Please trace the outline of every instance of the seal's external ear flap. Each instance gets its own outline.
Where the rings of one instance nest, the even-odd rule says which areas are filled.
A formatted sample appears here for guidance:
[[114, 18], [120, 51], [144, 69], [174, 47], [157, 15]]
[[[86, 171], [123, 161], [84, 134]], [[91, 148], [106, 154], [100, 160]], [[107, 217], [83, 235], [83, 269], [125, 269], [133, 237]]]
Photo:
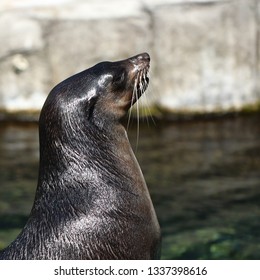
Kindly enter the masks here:
[[94, 88], [92, 88], [92, 89], [88, 91], [87, 98], [87, 102], [91, 101], [91, 99], [93, 99], [97, 94], [97, 90]]
[[95, 106], [96, 103], [98, 98], [96, 94], [89, 97], [91, 98], [88, 98], [86, 104], [85, 111], [87, 114], [87, 120], [89, 120], [89, 121], [93, 118], [93, 114]]

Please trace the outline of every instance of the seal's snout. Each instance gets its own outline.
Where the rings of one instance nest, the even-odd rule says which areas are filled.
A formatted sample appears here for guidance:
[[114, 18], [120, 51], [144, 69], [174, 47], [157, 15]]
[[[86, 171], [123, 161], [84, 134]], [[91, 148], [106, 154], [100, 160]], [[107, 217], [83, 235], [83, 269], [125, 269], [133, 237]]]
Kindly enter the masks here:
[[149, 66], [150, 61], [150, 57], [148, 53], [142, 53], [130, 58], [130, 60], [133, 64], [137, 66], [141, 66], [145, 67]]
[[137, 56], [137, 60], [142, 61], [150, 62], [150, 57], [148, 53], [143, 53], [138, 55]]

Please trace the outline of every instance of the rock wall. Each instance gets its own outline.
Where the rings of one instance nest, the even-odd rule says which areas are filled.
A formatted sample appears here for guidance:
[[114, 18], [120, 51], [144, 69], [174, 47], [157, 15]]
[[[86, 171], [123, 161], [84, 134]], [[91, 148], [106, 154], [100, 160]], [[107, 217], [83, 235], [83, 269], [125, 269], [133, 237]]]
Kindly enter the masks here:
[[166, 111], [178, 113], [191, 113], [224, 112], [242, 109], [247, 106], [253, 106], [260, 103], [260, 78], [260, 5], [259, 0], [145, 0], [90, 0], [86, 1], [76, 0], [47, 0], [41, 3], [31, 0], [5, 0], [0, 3], [0, 108], [1, 113], [19, 112], [28, 113], [34, 112], [38, 113], [48, 93], [54, 85], [69, 76], [103, 60], [119, 60], [147, 50], [152, 56], [151, 86], [146, 101]]

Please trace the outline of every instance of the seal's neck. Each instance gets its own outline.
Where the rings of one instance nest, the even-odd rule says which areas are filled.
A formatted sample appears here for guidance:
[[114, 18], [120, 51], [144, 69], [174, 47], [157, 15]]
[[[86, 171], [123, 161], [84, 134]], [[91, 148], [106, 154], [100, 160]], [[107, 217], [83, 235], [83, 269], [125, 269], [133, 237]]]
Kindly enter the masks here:
[[102, 176], [102, 183], [119, 185], [123, 181], [128, 181], [130, 187], [136, 184], [146, 186], [143, 176], [128, 139], [124, 126], [119, 123], [114, 124], [102, 129], [99, 127], [95, 127], [91, 124], [87, 124], [82, 127], [78, 126], [80, 125], [67, 127], [62, 132], [50, 130], [47, 126], [40, 127], [40, 162], [38, 188], [65, 189], [70, 187], [74, 181], [80, 181], [80, 185], [89, 189], [99, 184]]

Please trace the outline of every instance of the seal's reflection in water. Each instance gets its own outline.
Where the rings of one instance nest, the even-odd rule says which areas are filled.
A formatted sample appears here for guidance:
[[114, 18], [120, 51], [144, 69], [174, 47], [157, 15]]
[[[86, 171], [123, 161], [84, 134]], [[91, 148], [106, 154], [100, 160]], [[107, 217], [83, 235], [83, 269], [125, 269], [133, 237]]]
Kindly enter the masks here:
[[[260, 259], [259, 239], [260, 225], [259, 221], [260, 181], [259, 175], [260, 165], [260, 147], [259, 138], [260, 132], [258, 116], [251, 116], [203, 122], [176, 122], [165, 125], [157, 122], [155, 127], [151, 122], [149, 128], [146, 123], [140, 123], [140, 134], [137, 152], [137, 157], [147, 182], [162, 229], [163, 236], [162, 259]], [[13, 240], [26, 220], [33, 202], [37, 177], [38, 155], [38, 137], [37, 126], [11, 126], [1, 127], [0, 140], [0, 244], [3, 248]], [[136, 144], [136, 129], [133, 125], [128, 128], [129, 138], [134, 148]]]

